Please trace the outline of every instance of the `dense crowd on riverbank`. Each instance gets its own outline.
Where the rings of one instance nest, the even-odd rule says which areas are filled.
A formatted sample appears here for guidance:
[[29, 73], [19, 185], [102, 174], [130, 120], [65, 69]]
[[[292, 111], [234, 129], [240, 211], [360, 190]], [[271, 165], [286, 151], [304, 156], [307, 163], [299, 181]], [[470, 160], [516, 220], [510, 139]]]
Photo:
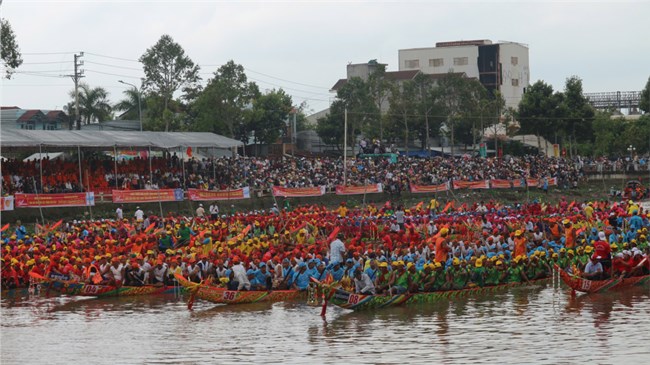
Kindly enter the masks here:
[[[617, 274], [631, 272], [648, 252], [649, 213], [632, 201], [579, 203], [562, 200], [556, 206], [537, 203], [508, 205], [492, 202], [470, 205], [451, 202], [445, 204], [433, 200], [408, 208], [389, 205], [348, 208], [344, 203], [333, 211], [320, 206], [303, 206], [290, 211], [240, 213], [208, 219], [171, 216], [163, 218], [152, 216], [136, 219], [58, 222], [50, 227], [38, 227], [39, 232], [29, 232], [18, 222], [2, 227], [2, 288], [26, 286], [29, 282], [29, 272], [95, 282], [140, 285], [147, 283], [168, 283], [177, 272], [195, 281], [210, 280], [232, 288], [305, 288], [311, 277], [322, 279], [329, 274], [352, 285], [357, 271], [369, 277], [376, 291], [397, 290], [437, 290], [514, 281], [524, 281], [548, 275], [553, 263], [573, 272], [584, 272], [594, 252], [615, 269]], [[393, 278], [393, 272], [406, 274]]]
[[[285, 157], [272, 159], [248, 157], [224, 158], [182, 161], [173, 154], [170, 158], [134, 159], [117, 162], [109, 158], [92, 158], [81, 161], [81, 177], [79, 171], [79, 161], [61, 159], [25, 162], [18, 160], [7, 160], [2, 163], [2, 194], [22, 193], [55, 193], [89, 191], [106, 191], [112, 189], [125, 189], [194, 188], [213, 190], [235, 189], [247, 186], [257, 190], [267, 189], [271, 186], [294, 187], [306, 187], [325, 186], [330, 189], [344, 183], [343, 159], [339, 158], [299, 158]], [[410, 184], [433, 185], [450, 180], [476, 181], [494, 179], [556, 178], [560, 187], [575, 187], [583, 175], [584, 162], [579, 160], [530, 156], [505, 158], [453, 157], [415, 158], [400, 156], [394, 164], [388, 158], [353, 158], [348, 160], [346, 181], [348, 185], [360, 185], [382, 183], [388, 190], [403, 191], [408, 189]], [[41, 168], [43, 177], [42, 188], [40, 178]]]

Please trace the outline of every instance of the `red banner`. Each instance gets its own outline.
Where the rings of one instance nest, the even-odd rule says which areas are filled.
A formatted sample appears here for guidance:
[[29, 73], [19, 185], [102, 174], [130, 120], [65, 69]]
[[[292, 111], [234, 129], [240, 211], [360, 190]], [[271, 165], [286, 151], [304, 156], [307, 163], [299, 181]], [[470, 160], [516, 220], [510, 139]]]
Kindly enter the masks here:
[[3, 211], [10, 211], [14, 210], [14, 196], [6, 196], [0, 198], [0, 210]]
[[482, 181], [453, 181], [453, 188], [456, 189], [489, 189], [489, 180], [486, 180]]
[[188, 196], [190, 200], [195, 201], [227, 200], [248, 199], [250, 198], [250, 191], [249, 187], [245, 187], [240, 189], [232, 190], [214, 191], [210, 190], [188, 189]]
[[528, 187], [538, 187], [540, 182], [540, 179], [529, 178], [525, 180]]
[[410, 188], [411, 193], [428, 193], [443, 192], [449, 190], [449, 183], [442, 183], [444, 184], [434, 185], [411, 185]]
[[15, 207], [20, 208], [49, 207], [60, 207], [83, 206], [95, 206], [94, 193], [92, 192], [88, 192], [86, 193], [72, 193], [50, 194], [27, 194], [15, 193]]
[[492, 179], [494, 180], [490, 180], [491, 187], [494, 189], [504, 189], [511, 188], [511, 180], [499, 179]]
[[170, 201], [183, 201], [183, 191], [180, 189], [162, 189], [160, 190], [112, 190], [112, 199], [114, 203], [136, 203], [147, 202]]
[[274, 196], [279, 197], [304, 197], [321, 196], [325, 194], [325, 186], [305, 188], [285, 188], [277, 186], [274, 186], [272, 191]]
[[363, 186], [348, 186], [340, 185], [336, 186], [336, 195], [354, 195], [370, 193], [379, 193], [383, 192], [383, 188], [381, 183], [371, 185]]
[[523, 187], [524, 185], [522, 183], [522, 179], [515, 179], [517, 180], [513, 180], [512, 183], [514, 188]]
[[548, 185], [551, 186], [557, 186], [557, 178], [552, 178], [548, 179]]

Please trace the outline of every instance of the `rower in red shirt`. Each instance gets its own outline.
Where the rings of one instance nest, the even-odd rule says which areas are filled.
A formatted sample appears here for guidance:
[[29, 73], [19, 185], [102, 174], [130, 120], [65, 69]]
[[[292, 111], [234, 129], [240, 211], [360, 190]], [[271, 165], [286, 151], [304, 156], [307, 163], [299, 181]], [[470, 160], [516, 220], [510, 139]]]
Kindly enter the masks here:
[[612, 260], [611, 259], [611, 246], [607, 243], [605, 233], [601, 231], [598, 234], [598, 240], [593, 243], [596, 256], [602, 256], [601, 262], [603, 269], [606, 274], [611, 275]]

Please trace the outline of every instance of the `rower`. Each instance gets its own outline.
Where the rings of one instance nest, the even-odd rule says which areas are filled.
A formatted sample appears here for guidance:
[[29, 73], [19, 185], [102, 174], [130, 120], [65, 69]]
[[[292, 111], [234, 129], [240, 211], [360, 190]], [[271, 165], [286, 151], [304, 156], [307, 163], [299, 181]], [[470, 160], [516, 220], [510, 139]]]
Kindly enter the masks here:
[[376, 293], [375, 287], [371, 279], [366, 273], [361, 270], [361, 267], [357, 267], [354, 273], [355, 292], [359, 294], [368, 295], [375, 295]]
[[603, 272], [603, 267], [600, 261], [602, 258], [601, 256], [597, 256], [597, 254], [593, 254], [590, 259], [590, 260], [585, 267], [584, 271], [582, 275], [584, 278], [592, 280], [602, 280], [604, 271]]

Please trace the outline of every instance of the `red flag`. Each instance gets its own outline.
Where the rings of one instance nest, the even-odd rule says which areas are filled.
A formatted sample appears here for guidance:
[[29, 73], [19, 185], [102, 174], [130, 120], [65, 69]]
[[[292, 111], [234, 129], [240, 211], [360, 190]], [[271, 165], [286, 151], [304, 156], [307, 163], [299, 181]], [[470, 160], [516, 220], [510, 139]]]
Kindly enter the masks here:
[[416, 211], [420, 210], [422, 207], [424, 202], [422, 201], [418, 203], [415, 208]]
[[446, 205], [442, 211], [444, 213], [446, 213], [449, 209], [453, 207], [453, 201], [450, 201], [450, 202], [446, 204]]
[[187, 157], [191, 158], [192, 156], [192, 149], [191, 147], [187, 147], [186, 153]]
[[336, 237], [340, 230], [340, 227], [336, 227], [330, 234], [328, 237], [328, 241], [331, 241]]
[[0, 230], [0, 232], [2, 232], [6, 230], [8, 227], [9, 229], [10, 224], [8, 223], [3, 226], [2, 227]]
[[147, 233], [152, 229], [154, 228], [155, 224], [156, 223], [151, 223], [145, 230], [146, 234]]
[[55, 229], [61, 225], [63, 221], [63, 219], [61, 219], [52, 226], [51, 226], [50, 230], [54, 230]]

